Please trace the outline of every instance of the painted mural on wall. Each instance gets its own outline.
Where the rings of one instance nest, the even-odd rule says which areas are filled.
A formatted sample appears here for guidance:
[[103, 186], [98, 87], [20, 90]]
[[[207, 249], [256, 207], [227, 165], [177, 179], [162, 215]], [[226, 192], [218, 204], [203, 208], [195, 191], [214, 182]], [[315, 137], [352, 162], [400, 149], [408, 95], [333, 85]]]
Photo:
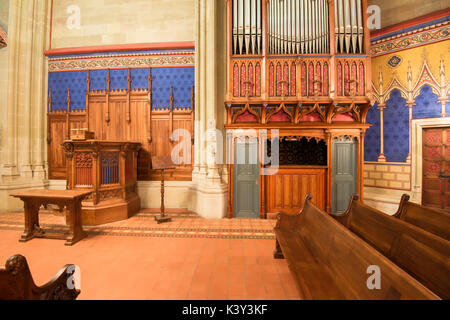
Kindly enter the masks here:
[[448, 70], [450, 63], [450, 35], [449, 31], [450, 17], [441, 18], [372, 39], [372, 70], [373, 78], [372, 85], [375, 103], [368, 113], [367, 122], [373, 125], [367, 130], [365, 138], [365, 186], [404, 190], [411, 190], [411, 143], [412, 121], [416, 119], [443, 118], [450, 117], [450, 78]]
[[148, 76], [151, 71], [152, 85], [151, 89], [152, 95], [152, 109], [158, 109], [170, 106], [170, 88], [173, 87], [174, 108], [181, 109], [191, 109], [191, 93], [195, 82], [194, 75], [194, 50], [155, 50], [120, 52], [112, 52], [89, 54], [81, 54], [49, 57], [49, 70], [48, 85], [52, 103], [50, 111], [65, 111], [67, 107], [67, 99], [70, 89], [70, 104], [71, 110], [84, 110], [86, 105], [87, 76], [89, 72], [90, 90], [106, 90], [108, 73], [110, 81], [110, 91], [126, 90], [128, 86], [128, 74], [130, 74], [131, 82], [131, 90], [137, 91], [148, 88]]

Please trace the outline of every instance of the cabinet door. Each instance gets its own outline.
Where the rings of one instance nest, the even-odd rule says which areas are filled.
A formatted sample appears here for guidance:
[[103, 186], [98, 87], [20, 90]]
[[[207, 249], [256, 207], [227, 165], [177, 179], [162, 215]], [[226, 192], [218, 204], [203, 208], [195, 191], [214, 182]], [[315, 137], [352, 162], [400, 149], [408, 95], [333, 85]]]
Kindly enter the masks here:
[[234, 217], [240, 217], [257, 218], [259, 215], [259, 207], [258, 203], [259, 187], [258, 183], [259, 179], [258, 152], [258, 146], [257, 141], [243, 141], [237, 140], [234, 167]]
[[342, 139], [344, 140], [333, 140], [332, 165], [332, 213], [343, 213], [347, 208], [351, 195], [356, 192], [356, 144], [355, 140]]

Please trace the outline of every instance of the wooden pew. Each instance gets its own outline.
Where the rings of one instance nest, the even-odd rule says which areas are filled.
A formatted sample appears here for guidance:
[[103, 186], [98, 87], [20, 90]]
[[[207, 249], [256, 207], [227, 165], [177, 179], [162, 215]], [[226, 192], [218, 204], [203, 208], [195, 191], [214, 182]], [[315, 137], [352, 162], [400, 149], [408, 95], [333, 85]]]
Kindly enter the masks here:
[[[294, 276], [302, 299], [440, 299], [435, 294], [346, 228], [315, 206], [311, 201], [312, 196], [308, 193], [302, 211], [297, 214], [278, 213], [276, 227], [274, 228], [276, 236], [276, 250], [274, 254], [275, 258], [286, 258], [291, 272]], [[381, 270], [381, 289], [368, 289], [367, 283], [370, 276], [367, 272], [368, 266], [377, 265]]]
[[408, 194], [403, 194], [397, 211], [394, 215], [394, 217], [398, 218], [432, 233], [450, 241], [450, 213], [432, 208], [423, 206], [409, 201], [410, 197]]
[[450, 242], [418, 227], [377, 210], [360, 202], [358, 195], [352, 195], [348, 208], [344, 214], [333, 216], [346, 227], [415, 278], [440, 297], [444, 299], [450, 299]]
[[66, 265], [47, 283], [42, 286], [36, 286], [33, 280], [27, 261], [23, 256], [18, 254], [13, 256], [8, 259], [4, 267], [0, 267], [0, 300], [75, 300], [81, 291], [76, 289], [69, 289], [67, 283], [70, 283], [70, 278], [73, 274], [75, 270], [75, 265]]

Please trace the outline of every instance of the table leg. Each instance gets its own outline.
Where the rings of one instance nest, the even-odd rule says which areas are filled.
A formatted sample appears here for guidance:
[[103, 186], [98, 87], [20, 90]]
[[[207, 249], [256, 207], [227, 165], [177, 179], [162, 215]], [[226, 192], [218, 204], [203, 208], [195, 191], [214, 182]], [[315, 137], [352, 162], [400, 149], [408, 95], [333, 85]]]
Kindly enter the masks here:
[[19, 240], [21, 242], [25, 242], [37, 236], [41, 236], [45, 233], [39, 226], [39, 220], [38, 215], [40, 204], [34, 200], [30, 199], [25, 199], [24, 202], [25, 229]]
[[65, 245], [70, 246], [74, 244], [87, 236], [87, 233], [82, 229], [81, 216], [81, 199], [75, 199], [74, 201], [67, 205], [68, 212], [67, 213], [69, 216], [68, 223], [69, 221], [69, 234], [66, 239]]

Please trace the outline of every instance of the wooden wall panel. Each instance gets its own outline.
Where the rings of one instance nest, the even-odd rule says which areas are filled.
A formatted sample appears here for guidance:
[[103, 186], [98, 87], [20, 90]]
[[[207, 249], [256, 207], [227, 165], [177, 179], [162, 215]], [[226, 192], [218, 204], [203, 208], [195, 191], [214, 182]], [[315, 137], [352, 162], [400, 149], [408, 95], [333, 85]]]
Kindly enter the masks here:
[[268, 205], [267, 210], [268, 213], [274, 213], [280, 211], [291, 213], [296, 213], [302, 208], [306, 193], [311, 193], [313, 196], [313, 203], [323, 210], [325, 209], [326, 189], [326, 183], [325, 183], [327, 168], [311, 168], [291, 167], [289, 168], [280, 168], [277, 174], [265, 177], [267, 186], [266, 191], [266, 199]]
[[[160, 180], [160, 172], [151, 170], [151, 156], [171, 155], [172, 149], [179, 143], [170, 141], [172, 130], [185, 129], [193, 136], [193, 115], [191, 110], [180, 110], [169, 108], [154, 110], [150, 111], [147, 92], [130, 92], [129, 97], [126, 91], [108, 93], [104, 91], [98, 92], [90, 92], [88, 103], [89, 130], [94, 132], [94, 138], [99, 140], [130, 141], [140, 142], [142, 147], [138, 155], [138, 180]], [[54, 137], [49, 139], [49, 155], [50, 179], [66, 179], [66, 171], [64, 153], [60, 145], [66, 138], [68, 133], [67, 126], [67, 118], [70, 128], [88, 128], [86, 112], [73, 112], [61, 112], [49, 112], [49, 137]], [[170, 180], [192, 180], [192, 164], [178, 166], [173, 170], [168, 170], [165, 179]], [[185, 147], [193, 150], [192, 139]]]
[[70, 129], [79, 128], [86, 128], [85, 113], [83, 112], [79, 112], [75, 111], [68, 114], [65, 112], [56, 112], [48, 114], [48, 152], [49, 174], [49, 179], [65, 179], [66, 165], [65, 153], [61, 145], [70, 132]]
[[66, 117], [61, 115], [62, 116], [54, 116], [48, 118], [48, 124], [49, 128], [48, 133], [48, 152], [49, 174], [49, 179], [65, 179], [66, 165], [65, 154], [61, 146], [61, 145], [65, 138], [65, 133], [67, 132]]

